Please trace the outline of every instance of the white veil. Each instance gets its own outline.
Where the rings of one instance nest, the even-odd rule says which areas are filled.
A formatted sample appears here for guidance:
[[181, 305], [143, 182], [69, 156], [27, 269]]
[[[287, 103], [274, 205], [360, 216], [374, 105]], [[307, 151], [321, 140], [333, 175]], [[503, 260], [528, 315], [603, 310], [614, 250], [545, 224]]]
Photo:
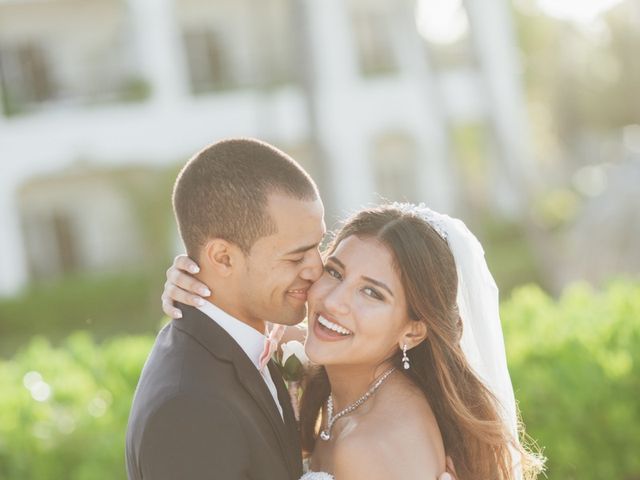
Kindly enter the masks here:
[[[461, 347], [471, 367], [494, 395], [500, 404], [500, 413], [515, 442], [518, 442], [518, 419], [514, 393], [508, 369], [503, 336], [499, 313], [498, 289], [485, 260], [484, 251], [480, 243], [461, 220], [432, 211], [423, 204], [394, 204], [398, 209], [415, 213], [432, 226], [447, 242], [455, 260], [458, 279], [457, 304], [463, 324]], [[515, 448], [511, 448], [513, 468], [516, 478], [522, 478], [521, 459], [520, 454]]]

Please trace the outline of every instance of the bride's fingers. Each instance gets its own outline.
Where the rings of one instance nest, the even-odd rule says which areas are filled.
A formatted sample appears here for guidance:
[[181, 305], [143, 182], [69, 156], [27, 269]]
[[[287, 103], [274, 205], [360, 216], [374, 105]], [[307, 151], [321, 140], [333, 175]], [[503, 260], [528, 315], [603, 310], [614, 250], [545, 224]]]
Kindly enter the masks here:
[[199, 267], [191, 258], [184, 254], [182, 254], [175, 257], [173, 264], [173, 266], [181, 270], [194, 274], [199, 272]]
[[179, 287], [172, 283], [168, 280], [164, 286], [164, 290], [161, 297], [163, 302], [171, 303], [173, 305], [178, 302], [196, 307], [202, 306], [204, 302], [203, 298]]
[[163, 295], [161, 298], [162, 300], [162, 309], [165, 314], [169, 317], [174, 319], [178, 319], [182, 317], [182, 313], [181, 310], [175, 307], [171, 299]]
[[[167, 270], [167, 281], [166, 286], [173, 285], [181, 289], [196, 295], [207, 297], [211, 296], [211, 292], [205, 284], [199, 281], [190, 274], [184, 272], [178, 269], [174, 265]], [[169, 291], [169, 296], [175, 300], [182, 301], [178, 298], [174, 298]], [[165, 292], [167, 289], [165, 286]]]

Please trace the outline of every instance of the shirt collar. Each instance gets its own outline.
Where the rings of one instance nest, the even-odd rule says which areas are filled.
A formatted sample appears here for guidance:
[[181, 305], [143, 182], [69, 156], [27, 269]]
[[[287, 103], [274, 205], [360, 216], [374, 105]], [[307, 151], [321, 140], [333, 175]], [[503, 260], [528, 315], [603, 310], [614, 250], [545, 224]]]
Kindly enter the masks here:
[[242, 349], [256, 367], [259, 369], [259, 360], [264, 348], [266, 336], [237, 319], [209, 301], [205, 300], [203, 305], [197, 308], [209, 317], [228, 333]]

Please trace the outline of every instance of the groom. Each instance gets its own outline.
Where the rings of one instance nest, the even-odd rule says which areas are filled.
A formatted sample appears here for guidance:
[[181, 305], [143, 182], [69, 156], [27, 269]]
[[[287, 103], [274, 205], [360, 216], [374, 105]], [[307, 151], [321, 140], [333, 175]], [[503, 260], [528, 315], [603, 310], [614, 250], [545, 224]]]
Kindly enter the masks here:
[[129, 480], [224, 479], [298, 480], [302, 476], [301, 453], [297, 428], [285, 385], [273, 361], [261, 362], [268, 354], [264, 335], [266, 322], [295, 326], [305, 317], [307, 291], [323, 272], [318, 248], [325, 232], [322, 203], [315, 184], [305, 171], [286, 154], [263, 142], [247, 139], [232, 139], [213, 144], [195, 155], [180, 172], [174, 188], [173, 203], [180, 234], [189, 254], [200, 266], [199, 278], [211, 291], [199, 309], [182, 305], [183, 319], [168, 324], [159, 334], [142, 372], [131, 409], [126, 440], [126, 457]]

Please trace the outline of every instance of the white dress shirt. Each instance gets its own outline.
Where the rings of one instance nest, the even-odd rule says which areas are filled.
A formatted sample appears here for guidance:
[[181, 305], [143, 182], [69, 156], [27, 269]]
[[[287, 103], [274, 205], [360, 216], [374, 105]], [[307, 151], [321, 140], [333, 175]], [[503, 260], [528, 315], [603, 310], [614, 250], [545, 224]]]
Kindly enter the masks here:
[[237, 319], [210, 302], [205, 300], [204, 305], [197, 308], [209, 317], [228, 333], [242, 349], [261, 374], [269, 390], [282, 417], [283, 411], [278, 399], [277, 390], [269, 371], [268, 366], [260, 371], [259, 360], [265, 345], [266, 336], [253, 328]]

